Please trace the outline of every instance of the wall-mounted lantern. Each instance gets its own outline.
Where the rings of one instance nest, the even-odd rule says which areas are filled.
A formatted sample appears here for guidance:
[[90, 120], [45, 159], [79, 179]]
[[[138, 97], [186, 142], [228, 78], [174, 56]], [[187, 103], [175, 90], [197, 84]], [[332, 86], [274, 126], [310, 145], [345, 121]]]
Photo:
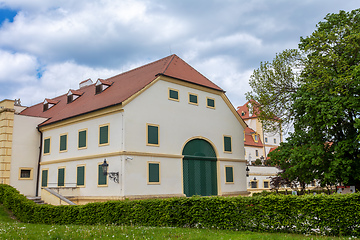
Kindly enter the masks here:
[[249, 172], [250, 170], [247, 165], [246, 170], [246, 177], [249, 177]]
[[112, 179], [115, 183], [119, 183], [119, 172], [108, 172], [108, 166], [109, 166], [107, 162], [106, 163], [106, 159], [104, 159], [104, 161], [102, 165], [101, 165], [103, 170], [103, 174], [106, 175], [108, 175], [110, 179]]

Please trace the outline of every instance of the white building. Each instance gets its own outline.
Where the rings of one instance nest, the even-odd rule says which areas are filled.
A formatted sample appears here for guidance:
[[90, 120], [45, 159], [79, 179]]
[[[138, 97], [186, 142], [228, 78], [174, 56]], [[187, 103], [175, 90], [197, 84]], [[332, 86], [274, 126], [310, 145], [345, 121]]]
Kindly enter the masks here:
[[[247, 160], [252, 159], [252, 161], [262, 157], [266, 159], [269, 152], [273, 149], [277, 148], [283, 140], [282, 135], [281, 129], [276, 132], [267, 132], [264, 128], [258, 117], [256, 109], [249, 110], [249, 107], [252, 108], [251, 101], [247, 101], [244, 105], [237, 107], [237, 111], [242, 118], [246, 123], [248, 127], [245, 131], [245, 136], [250, 136], [251, 134], [252, 139], [247, 137], [244, 144], [246, 152], [246, 156], [245, 156]], [[257, 154], [255, 153], [257, 149]]]
[[[77, 203], [82, 203], [112, 199], [166, 197], [201, 195], [247, 195], [246, 171], [246, 161], [244, 155], [244, 131], [246, 125], [231, 104], [222, 89], [206, 78], [177, 56], [172, 55], [165, 58], [105, 80], [99, 79], [94, 84], [91, 80], [81, 81], [79, 90], [69, 90], [68, 93], [27, 108], [19, 113], [14, 111], [14, 101], [4, 100], [0, 104], [9, 114], [0, 116], [0, 123], [4, 122], [6, 133], [1, 132], [2, 138], [7, 150], [0, 152], [0, 157], [7, 159], [0, 164], [0, 180], [17, 188], [26, 195], [36, 195], [46, 188], [51, 188], [66, 196], [72, 196], [71, 200]], [[103, 164], [105, 159], [109, 166], [109, 178], [103, 174]]]
[[249, 175], [247, 178], [248, 187], [247, 185], [248, 190], [251, 194], [255, 192], [258, 192], [267, 191], [271, 189], [271, 177], [276, 177], [279, 171], [279, 169], [275, 167], [271, 166], [261, 166], [263, 165], [257, 166], [255, 166], [251, 165], [253, 166], [248, 166], [249, 170]]
[[[247, 183], [248, 191], [252, 192], [260, 192], [264, 190], [270, 190], [271, 188], [270, 183], [271, 177], [275, 177], [279, 171], [278, 168], [270, 166], [264, 166], [268, 157], [269, 152], [278, 147], [282, 141], [282, 136], [281, 131], [274, 133], [270, 133], [265, 131], [263, 126], [258, 117], [256, 109], [249, 110], [249, 108], [254, 108], [249, 100], [244, 105], [237, 107], [237, 111], [242, 118], [247, 123], [248, 127], [244, 131], [244, 137], [245, 157], [248, 162], [249, 168], [249, 175], [247, 178]], [[254, 165], [256, 160], [261, 161], [261, 164], [257, 166]]]

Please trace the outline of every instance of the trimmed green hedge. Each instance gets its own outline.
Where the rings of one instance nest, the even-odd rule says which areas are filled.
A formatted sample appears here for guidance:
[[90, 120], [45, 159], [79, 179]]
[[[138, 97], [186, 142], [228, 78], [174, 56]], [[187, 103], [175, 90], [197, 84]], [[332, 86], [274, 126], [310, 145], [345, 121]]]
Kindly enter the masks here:
[[[292, 195], [292, 190], [287, 190], [289, 191], [282, 190], [277, 192], [272, 190], [273, 191], [268, 191], [264, 190], [261, 192], [256, 192], [251, 195], [254, 196], [262, 196], [275, 195], [279, 194], [284, 195]], [[307, 190], [303, 193], [302, 191], [297, 191], [297, 195], [300, 196], [300, 195], [315, 194], [313, 193], [320, 194], [329, 194], [329, 191], [325, 189], [321, 190], [310, 190], [310, 193], [309, 190]], [[332, 194], [336, 193], [336, 190], [330, 190], [330, 194]]]
[[66, 206], [38, 205], [27, 199], [11, 186], [0, 184], [0, 203], [13, 212], [18, 219], [23, 222], [53, 224], [106, 224], [156, 226], [187, 227], [210, 228], [241, 230], [264, 232], [283, 232], [339, 236], [343, 235], [352, 236], [360, 236], [360, 194], [310, 195], [301, 196], [283, 195], [271, 195], [264, 197], [202, 197], [159, 199], [128, 201], [110, 201], [102, 203], [91, 203], [86, 205]]

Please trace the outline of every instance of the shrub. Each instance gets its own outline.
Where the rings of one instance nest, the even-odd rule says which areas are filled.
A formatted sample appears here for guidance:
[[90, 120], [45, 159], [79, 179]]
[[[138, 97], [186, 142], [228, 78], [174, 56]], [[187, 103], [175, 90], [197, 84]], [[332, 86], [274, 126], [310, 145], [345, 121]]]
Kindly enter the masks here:
[[342, 195], [338, 194], [330, 195], [311, 195], [297, 196], [276, 194], [271, 194], [267, 196], [241, 197], [201, 197], [141, 200], [129, 201], [111, 201], [100, 203], [91, 203], [86, 205], [64, 206], [38, 205], [27, 199], [11, 186], [0, 184], [0, 202], [7, 208], [11, 210], [20, 221], [32, 223], [59, 224], [106, 224], [129, 225], [156, 226], [183, 227], [212, 228], [253, 231], [319, 234], [337, 236], [343, 235], [352, 236], [360, 236], [360, 193]]

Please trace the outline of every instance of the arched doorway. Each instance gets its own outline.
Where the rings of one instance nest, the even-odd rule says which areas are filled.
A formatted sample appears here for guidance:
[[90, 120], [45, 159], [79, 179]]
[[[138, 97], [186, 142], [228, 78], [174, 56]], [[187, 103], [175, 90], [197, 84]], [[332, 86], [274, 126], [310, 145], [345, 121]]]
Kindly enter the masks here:
[[217, 160], [215, 151], [211, 144], [205, 140], [201, 139], [193, 139], [188, 142], [184, 147], [182, 154], [184, 156], [183, 161], [183, 174], [184, 194], [189, 197], [190, 196], [197, 195], [204, 196], [217, 195]]

